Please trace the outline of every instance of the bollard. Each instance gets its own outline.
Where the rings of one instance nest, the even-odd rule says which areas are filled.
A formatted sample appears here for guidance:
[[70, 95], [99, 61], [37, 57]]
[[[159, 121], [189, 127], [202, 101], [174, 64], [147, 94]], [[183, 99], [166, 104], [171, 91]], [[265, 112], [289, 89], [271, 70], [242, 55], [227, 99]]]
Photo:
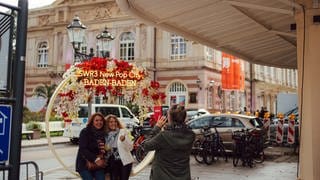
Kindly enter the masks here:
[[279, 113], [278, 117], [279, 119], [277, 126], [276, 137], [276, 143], [279, 144], [283, 143], [283, 134], [284, 128], [283, 123], [284, 125], [284, 119], [283, 119], [284, 117], [282, 113]]
[[295, 140], [295, 116], [296, 115], [292, 114], [289, 117], [288, 128], [287, 143], [290, 144], [294, 144]]
[[263, 126], [266, 132], [267, 136], [267, 138], [266, 136], [267, 140], [270, 140], [270, 113], [265, 113], [263, 121]]

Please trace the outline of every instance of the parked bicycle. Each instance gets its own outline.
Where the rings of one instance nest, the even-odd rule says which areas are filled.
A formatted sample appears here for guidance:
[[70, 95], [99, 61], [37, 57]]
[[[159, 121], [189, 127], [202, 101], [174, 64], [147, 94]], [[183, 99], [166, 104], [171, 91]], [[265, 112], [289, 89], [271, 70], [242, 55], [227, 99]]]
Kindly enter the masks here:
[[[217, 129], [217, 127], [221, 125], [224, 122], [215, 125], [207, 126], [206, 126], [202, 128], [202, 133], [204, 137], [202, 140], [199, 140], [195, 141], [194, 146], [194, 156], [196, 161], [200, 163], [205, 163], [209, 165], [213, 163], [215, 161], [219, 159], [219, 157], [224, 157], [226, 162], [228, 160], [227, 158], [227, 154], [224, 147], [223, 142]], [[215, 132], [211, 132], [211, 130], [212, 126], [215, 130]]]
[[133, 148], [132, 153], [135, 158], [138, 162], [141, 162], [144, 158], [146, 154], [143, 147], [141, 146], [145, 140], [146, 139], [147, 131], [150, 131], [150, 129], [149, 127], [137, 126], [139, 127], [134, 127], [133, 130], [132, 134], [134, 138]]
[[253, 167], [254, 163], [262, 163], [264, 160], [264, 144], [263, 135], [253, 129], [248, 129], [246, 130], [242, 129], [244, 130], [232, 132], [233, 133], [232, 137], [234, 141], [233, 158], [233, 165], [236, 167], [238, 164], [240, 159], [242, 161], [242, 165], [245, 166]]

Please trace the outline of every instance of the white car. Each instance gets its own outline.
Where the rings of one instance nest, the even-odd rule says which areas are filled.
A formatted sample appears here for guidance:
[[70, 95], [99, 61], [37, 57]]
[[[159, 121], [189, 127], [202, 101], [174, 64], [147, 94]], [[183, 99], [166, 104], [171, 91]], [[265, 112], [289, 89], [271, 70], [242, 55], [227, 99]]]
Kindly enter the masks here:
[[211, 113], [205, 109], [187, 109], [187, 121], [189, 121], [198, 117], [209, 114]]

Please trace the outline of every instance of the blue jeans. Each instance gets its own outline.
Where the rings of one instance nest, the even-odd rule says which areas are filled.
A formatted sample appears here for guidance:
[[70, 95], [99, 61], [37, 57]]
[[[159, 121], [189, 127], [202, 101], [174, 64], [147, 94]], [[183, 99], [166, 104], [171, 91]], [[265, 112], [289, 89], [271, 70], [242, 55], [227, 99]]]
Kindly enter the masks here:
[[99, 180], [105, 180], [105, 177], [104, 170], [100, 170], [92, 171], [84, 170], [78, 173], [80, 174], [80, 175], [83, 180], [94, 180], [92, 179]]

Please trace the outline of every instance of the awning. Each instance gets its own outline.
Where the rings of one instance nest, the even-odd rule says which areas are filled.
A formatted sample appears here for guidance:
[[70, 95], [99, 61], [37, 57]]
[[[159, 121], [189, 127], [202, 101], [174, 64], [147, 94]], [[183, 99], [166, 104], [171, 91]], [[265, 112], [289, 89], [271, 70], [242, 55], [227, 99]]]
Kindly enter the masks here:
[[230, 0], [116, 0], [121, 10], [142, 20], [148, 24], [177, 34], [189, 39], [210, 47], [220, 50], [256, 64], [286, 68], [297, 68], [297, 52], [294, 12], [299, 6], [288, 0], [236, 0], [238, 1]]

